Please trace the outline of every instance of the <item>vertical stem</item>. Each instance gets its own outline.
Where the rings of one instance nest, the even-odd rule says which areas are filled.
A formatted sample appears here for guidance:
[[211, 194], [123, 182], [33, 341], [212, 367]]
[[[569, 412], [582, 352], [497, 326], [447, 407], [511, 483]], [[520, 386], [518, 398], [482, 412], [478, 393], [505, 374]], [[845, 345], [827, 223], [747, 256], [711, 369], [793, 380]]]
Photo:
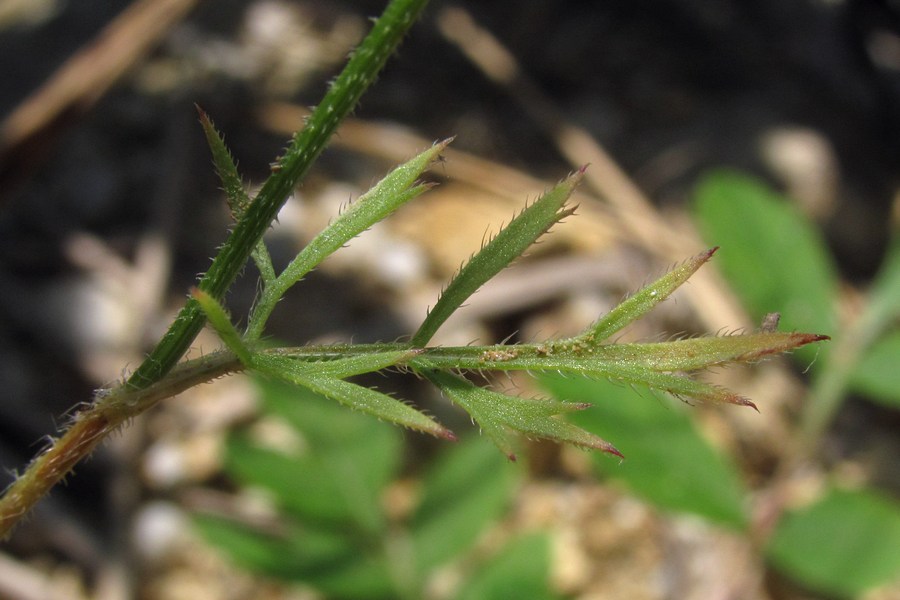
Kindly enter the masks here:
[[[0, 497], [0, 539], [6, 536], [19, 519], [102, 440], [125, 421], [148, 408], [161, 398], [170, 396], [205, 378], [237, 369], [232, 357], [223, 355], [197, 365], [187, 365], [170, 379], [163, 379], [178, 362], [203, 327], [205, 320], [198, 301], [191, 297], [156, 347], [125, 384], [113, 389], [79, 413], [63, 435], [31, 462], [24, 473]], [[217, 300], [221, 299], [246, 263], [248, 258], [290, 193], [310, 168], [341, 121], [356, 105], [360, 97], [372, 83], [405, 34], [427, 4], [427, 0], [392, 0], [308, 120], [304, 128], [294, 137], [277, 170], [269, 177], [236, 226], [198, 285], [200, 289]]]
[[[269, 177], [240, 220], [198, 285], [200, 289], [219, 301], [244, 267], [251, 252], [273, 220], [295, 186], [305, 175], [322, 150], [342, 119], [351, 112], [364, 92], [374, 81], [387, 60], [397, 47], [405, 34], [427, 4], [427, 0], [392, 0], [369, 34], [353, 54], [347, 65], [310, 116], [305, 126], [294, 138], [275, 172]], [[203, 326], [204, 318], [196, 300], [190, 298], [170, 328], [155, 348], [128, 380], [128, 386], [139, 389], [145, 388], [163, 377], [185, 353]]]

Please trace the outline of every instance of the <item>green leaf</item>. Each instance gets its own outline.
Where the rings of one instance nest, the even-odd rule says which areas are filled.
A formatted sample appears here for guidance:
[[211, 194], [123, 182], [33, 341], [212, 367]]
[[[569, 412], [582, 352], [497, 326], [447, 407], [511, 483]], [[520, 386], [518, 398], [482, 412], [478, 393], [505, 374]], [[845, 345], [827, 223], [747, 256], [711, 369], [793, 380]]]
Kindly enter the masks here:
[[[331, 86], [320, 103], [313, 111], [302, 130], [295, 136], [275, 171], [266, 181], [199, 282], [198, 287], [217, 299], [221, 299], [245, 266], [248, 257], [256, 246], [293, 189], [309, 170], [342, 120], [354, 109], [362, 95], [375, 80], [390, 55], [395, 51], [403, 37], [427, 4], [427, 0], [392, 0], [369, 33], [351, 57], [347, 65]], [[145, 389], [167, 374], [182, 357], [203, 327], [204, 321], [198, 302], [189, 300], [162, 339], [130, 377], [126, 385], [133, 389]]]
[[[694, 214], [705, 240], [722, 246], [716, 263], [756, 320], [771, 312], [780, 312], [784, 331], [798, 330], [828, 334], [835, 331], [836, 321], [834, 304], [837, 292], [835, 269], [820, 232], [783, 198], [753, 179], [733, 172], [721, 171], [705, 177], [695, 193]], [[797, 352], [799, 359], [807, 363], [814, 358], [820, 346]]]
[[489, 442], [475, 437], [471, 437], [458, 444], [446, 449], [429, 469], [423, 480], [422, 499], [410, 524], [417, 572], [424, 576], [433, 568], [450, 560], [472, 545], [480, 534], [490, 525], [500, 519], [510, 502], [521, 473], [505, 460]]
[[301, 279], [328, 256], [336, 251], [377, 222], [381, 221], [402, 205], [426, 191], [430, 185], [414, 185], [416, 180], [432, 162], [436, 160], [451, 140], [448, 139], [433, 146], [392, 171], [355, 202], [349, 205], [344, 212], [314, 238], [291, 262], [272, 284], [266, 286], [250, 319], [248, 334], [249, 339], [257, 339], [262, 333], [265, 323], [278, 301], [289, 288]]
[[299, 527], [289, 523], [280, 535], [269, 534], [217, 517], [197, 514], [193, 516], [194, 526], [204, 539], [226, 553], [235, 563], [249, 570], [289, 581], [303, 582], [334, 598], [359, 599], [387, 599], [397, 597], [384, 558], [368, 552], [361, 552], [359, 546], [350, 538], [338, 534]]
[[897, 580], [900, 576], [900, 505], [871, 491], [844, 491], [832, 489], [820, 500], [812, 505], [785, 515], [770, 540], [767, 551], [770, 560], [781, 571], [807, 586], [828, 594], [849, 598], [856, 597], [871, 588]]
[[246, 192], [232, 155], [220, 134], [207, 114], [197, 106], [200, 117], [200, 122], [212, 154], [213, 162], [217, 173], [222, 183], [230, 211], [234, 220], [238, 221], [243, 215], [250, 203], [250, 199]]
[[[222, 183], [230, 211], [235, 222], [241, 219], [249, 206], [251, 201], [245, 189], [232, 155], [226, 145], [222, 136], [216, 129], [208, 115], [197, 106], [200, 116], [200, 121], [210, 149], [216, 171]], [[264, 243], [261, 239], [250, 253], [265, 283], [271, 283], [276, 278], [271, 258]]]
[[[253, 366], [260, 372], [300, 386], [350, 407], [408, 428], [424, 432], [451, 441], [457, 439], [453, 433], [411, 406], [378, 391], [334, 377], [328, 370], [329, 363], [308, 362], [277, 356], [257, 354], [253, 358]], [[394, 357], [407, 355], [410, 350], [390, 352], [375, 355], [366, 355], [336, 361], [330, 366], [342, 375], [346, 370], [362, 368], [361, 372], [374, 371], [395, 364]], [[379, 357], [385, 359], [385, 363], [378, 364]]]
[[416, 347], [424, 347], [443, 323], [478, 289], [517, 258], [554, 224], [572, 213], [574, 209], [565, 209], [564, 205], [583, 176], [583, 169], [561, 182], [524, 210], [517, 216], [463, 266], [460, 271], [447, 287], [418, 330], [412, 338], [411, 344]]
[[594, 463], [599, 472], [626, 484], [633, 492], [662, 509], [694, 513], [733, 528], [743, 528], [746, 524], [744, 489], [736, 470], [725, 457], [700, 436], [681, 406], [664, 404], [652, 394], [637, 394], [630, 388], [604, 381], [596, 381], [583, 378], [542, 375], [539, 381], [559, 399], [594, 403], [594, 409], [574, 414], [572, 420], [589, 431], [612, 440], [627, 459], [619, 465], [594, 457]]
[[[900, 406], [900, 371], [897, 367], [900, 356], [900, 331], [894, 331], [878, 339], [900, 316], [900, 235], [892, 242], [869, 293], [869, 301], [853, 328], [855, 336], [852, 342], [859, 346], [862, 355], [851, 376], [851, 384], [854, 388], [887, 405]], [[873, 342], [872, 347], [866, 347]]]
[[692, 338], [660, 343], [612, 344], [599, 347], [591, 353], [599, 363], [609, 362], [636, 367], [644, 367], [657, 371], [693, 371], [736, 362], [753, 362], [769, 356], [783, 353], [811, 343], [828, 340], [828, 336], [803, 333], [771, 332], [761, 332], [750, 334]]
[[870, 291], [869, 301], [878, 316], [877, 322], [886, 323], [900, 316], [900, 303], [896, 302], [900, 295], [900, 235], [896, 235], [892, 240], [880, 269]]
[[320, 360], [307, 360], [279, 352], [280, 349], [274, 349], [268, 353], [258, 353], [253, 356], [250, 362], [251, 366], [261, 372], [277, 376], [282, 372], [288, 374], [298, 370], [304, 373], [309, 373], [341, 379], [382, 370], [403, 363], [421, 353], [421, 350], [402, 348], [401, 349], [355, 354], [347, 352], [345, 357]]
[[264, 413], [269, 419], [278, 418], [295, 432], [294, 443], [285, 448], [268, 447], [249, 431], [231, 435], [226, 446], [225, 471], [243, 485], [257, 486], [268, 490], [283, 511], [279, 517], [284, 526], [276, 533], [258, 531], [220, 519], [198, 516], [197, 521], [206, 538], [229, 553], [238, 563], [256, 571], [311, 585], [333, 598], [395, 598], [396, 592], [382, 544], [387, 524], [381, 508], [381, 499], [385, 486], [398, 472], [403, 443], [396, 428], [346, 410], [328, 399], [283, 383], [260, 380]]
[[507, 600], [513, 598], [523, 600], [552, 600], [559, 597], [550, 590], [549, 574], [551, 563], [550, 541], [545, 533], [527, 534], [514, 540], [502, 549], [501, 553], [475, 573], [457, 597], [457, 600]]
[[380, 531], [384, 524], [380, 506], [380, 493], [398, 470], [402, 446], [399, 432], [395, 428], [350, 411], [308, 391], [276, 382], [259, 380], [266, 414], [279, 415], [294, 430], [297, 448], [290, 450], [266, 447], [248, 432], [239, 433], [229, 437], [225, 459], [226, 471], [240, 483], [262, 487], [270, 491], [284, 509], [315, 524], [345, 527], [351, 525], [372, 532]]
[[[410, 359], [409, 364], [415, 369], [426, 374], [436, 370], [524, 370], [536, 373], [547, 372], [574, 373], [606, 378], [643, 385], [680, 396], [710, 402], [724, 402], [755, 407], [751, 401], [727, 390], [696, 381], [677, 373], [711, 367], [731, 362], [748, 362], [822, 340], [828, 336], [797, 333], [762, 332], [754, 334], [696, 338], [663, 343], [594, 345], [592, 341], [579, 337], [538, 344], [504, 346], [428, 348]], [[499, 402], [499, 398], [480, 398], [477, 391], [473, 397], [453, 398], [474, 415], [495, 439], [501, 437], [502, 431], [492, 428], [490, 417], [496, 406], [514, 405]], [[507, 444], [497, 442], [503, 449]], [[447, 385], [453, 389], [453, 381]], [[484, 414], [476, 413], [483, 408]]]
[[644, 288], [622, 302], [590, 328], [587, 332], [575, 339], [588, 340], [593, 343], [600, 343], [629, 324], [648, 312], [658, 304], [667, 298], [704, 264], [708, 261], [719, 248], [714, 247], [690, 259], [683, 264]]
[[852, 375], [851, 384], [854, 390], [868, 397], [885, 405], [900, 409], [900, 370], [898, 366], [900, 362], [900, 332], [895, 332], [880, 340], [866, 352]]
[[251, 352], [245, 345], [240, 335], [231, 323], [230, 316], [222, 305], [211, 296], [195, 287], [192, 291], [193, 297], [199, 304], [209, 322], [227, 347], [238, 357], [242, 364], [249, 365], [251, 361]]
[[475, 386], [462, 377], [453, 374], [426, 370], [423, 374], [436, 385], [452, 400], [464, 408], [498, 447], [512, 460], [516, 459], [514, 449], [515, 443], [510, 436], [510, 430], [519, 432], [531, 437], [547, 439], [562, 443], [569, 443], [586, 448], [601, 450], [621, 457], [619, 451], [606, 441], [557, 417], [561, 413], [584, 409], [590, 405], [566, 403], [551, 399], [541, 399], [512, 397]]

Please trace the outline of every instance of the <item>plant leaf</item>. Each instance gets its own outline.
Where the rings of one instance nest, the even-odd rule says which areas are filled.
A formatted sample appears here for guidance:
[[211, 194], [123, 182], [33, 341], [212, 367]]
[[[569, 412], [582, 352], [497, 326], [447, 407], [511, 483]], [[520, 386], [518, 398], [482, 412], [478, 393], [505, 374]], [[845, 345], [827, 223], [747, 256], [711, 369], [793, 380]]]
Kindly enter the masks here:
[[[246, 263], [248, 257], [274, 219], [294, 187], [303, 178], [322, 151], [338, 125], [356, 106], [361, 96], [374, 81], [389, 57], [427, 4], [427, 0], [392, 0], [312, 113], [303, 129], [296, 134], [275, 171], [266, 181], [200, 281], [198, 287], [218, 299], [222, 298]], [[158, 344], [128, 379], [127, 384], [132, 389], [146, 389], [167, 374], [182, 357], [203, 327], [203, 316], [197, 301], [189, 300]], [[265, 318], [261, 318], [259, 328], [250, 339], [255, 341], [261, 333]]]
[[411, 532], [416, 570], [423, 580], [433, 568], [450, 560], [472, 545], [482, 532], [501, 517], [511, 501], [514, 490], [521, 476], [521, 471], [512, 467], [492, 445], [475, 436], [469, 436], [460, 443], [445, 450], [429, 468], [422, 481], [422, 498], [411, 522]]
[[481, 286], [517, 258], [554, 224], [572, 213], [575, 209], [567, 209], [563, 206], [583, 176], [584, 168], [561, 182], [520, 213], [462, 267], [454, 279], [448, 285], [411, 340], [413, 346], [424, 347], [443, 323]]
[[900, 370], [896, 369], [900, 353], [900, 332], [885, 333], [900, 316], [900, 235], [892, 241], [881, 267], [870, 289], [868, 303], [853, 328], [855, 336], [853, 343], [860, 348], [862, 355], [850, 377], [852, 386], [878, 401], [895, 406], [900, 406]]
[[385, 520], [379, 506], [381, 492], [398, 469], [402, 448], [401, 436], [395, 428], [350, 411], [311, 391], [283, 383], [260, 378], [258, 382], [265, 415], [289, 427], [292, 434], [287, 444], [267, 444], [249, 431], [238, 432], [228, 437], [224, 465], [228, 474], [242, 484], [262, 487], [273, 495], [279, 507], [291, 515], [317, 528], [363, 531], [378, 536], [385, 526]]
[[704, 264], [708, 261], [719, 248], [714, 247], [697, 255], [620, 303], [577, 339], [590, 341], [598, 344], [648, 312], [654, 307], [668, 297]]
[[326, 532], [290, 525], [282, 536], [274, 536], [219, 517], [197, 514], [193, 516], [193, 525], [207, 541], [226, 552], [236, 563], [253, 571], [288, 581], [301, 582], [311, 586], [333, 598], [342, 599], [377, 600], [395, 597], [396, 591], [390, 576], [390, 570], [384, 557], [361, 551], [353, 539], [333, 532]]
[[232, 155], [225, 143], [223, 138], [216, 128], [206, 112], [196, 106], [200, 116], [200, 122], [210, 149], [216, 172], [220, 179], [234, 221], [240, 220], [250, 203], [250, 199], [245, 190]]
[[544, 533], [532, 533], [521, 536], [509, 543], [470, 579], [456, 599], [461, 600], [506, 600], [512, 598], [535, 600], [553, 600], [561, 597], [551, 592], [550, 585], [551, 547], [549, 536]]
[[248, 330], [248, 339], [254, 340], [260, 337], [268, 318], [278, 301], [288, 289], [316, 267], [320, 262], [377, 222], [381, 221], [398, 208], [427, 190], [430, 186], [424, 184], [413, 185], [417, 179], [432, 162], [436, 160], [452, 139], [447, 139], [431, 147], [392, 171], [355, 202], [349, 205], [344, 212], [307, 244], [278, 277], [275, 281], [265, 288], [250, 319]]
[[563, 371], [603, 373], [613, 372], [621, 367], [633, 367], [659, 371], [694, 371], [733, 362], [752, 362], [772, 355], [786, 352], [807, 344], [830, 339], [826, 336], [814, 334], [775, 332], [760, 332], [751, 334], [693, 338], [660, 343], [608, 344], [596, 346], [585, 342], [579, 337], [539, 344], [501, 345], [482, 347], [449, 347], [424, 350], [421, 359], [413, 355], [410, 359], [413, 364], [445, 369]]
[[510, 460], [515, 460], [514, 443], [508, 430], [516, 431], [531, 436], [603, 451], [621, 457], [619, 451], [609, 443], [555, 416], [565, 412], [583, 409], [589, 405], [564, 403], [551, 399], [530, 399], [509, 396], [478, 387], [457, 375], [435, 371], [425, 371], [424, 375], [436, 385], [452, 400], [466, 410]]
[[[819, 231], [783, 198], [755, 180], [733, 172], [719, 171], [704, 178], [695, 193], [694, 214], [705, 240], [723, 245], [716, 263], [756, 320], [773, 311], [781, 313], [784, 330], [832, 332], [836, 330], [836, 317], [833, 303], [837, 295], [836, 271]], [[798, 358], [804, 362], [813, 361], [819, 348], [797, 352]]]
[[900, 505], [870, 491], [843, 491], [832, 489], [820, 500], [812, 505], [785, 515], [769, 541], [767, 554], [778, 569], [808, 586], [828, 594], [849, 598], [858, 597], [868, 589], [897, 580], [900, 575]]
[[880, 269], [870, 291], [869, 302], [872, 307], [867, 310], [874, 310], [878, 317], [876, 320], [881, 323], [886, 323], [900, 316], [900, 303], [896, 302], [900, 294], [900, 233], [892, 239]]
[[318, 372], [316, 368], [320, 363], [312, 363], [293, 360], [280, 357], [265, 357], [265, 361], [260, 361], [257, 354], [254, 365], [260, 372], [301, 386], [350, 407], [399, 425], [453, 441], [457, 438], [453, 433], [419, 411], [408, 405], [381, 392]]
[[385, 486], [398, 473], [402, 452], [402, 437], [396, 428], [345, 409], [332, 401], [291, 384], [259, 378], [265, 423], [283, 423], [293, 431], [296, 441], [286, 441], [283, 433], [274, 436], [276, 443], [268, 442], [269, 436], [252, 435], [254, 428], [234, 433], [227, 440], [224, 465], [227, 473], [243, 486], [257, 486], [267, 490], [280, 510], [277, 529], [258, 531], [242, 525], [202, 515], [196, 517], [205, 536], [239, 562], [255, 570], [313, 586], [334, 598], [382, 598], [397, 597], [382, 544], [388, 524], [380, 504]]
[[617, 464], [595, 457], [593, 463], [604, 475], [623, 482], [635, 493], [662, 509], [694, 513], [733, 528], [742, 528], [747, 524], [744, 504], [745, 492], [736, 468], [697, 432], [686, 411], [679, 406], [664, 403], [651, 394], [639, 394], [629, 387], [605, 381], [545, 374], [539, 377], [540, 383], [556, 397], [579, 402], [592, 402], [594, 409], [577, 413], [571, 418], [575, 423], [596, 434], [613, 439], [626, 457], [624, 462]]
[[251, 353], [244, 343], [240, 335], [231, 323], [230, 317], [222, 305], [210, 295], [194, 287], [191, 293], [192, 297], [198, 302], [207, 319], [224, 343], [240, 360], [242, 364], [249, 365], [251, 361]]
[[882, 404], [896, 408], [900, 408], [900, 369], [898, 369], [898, 358], [900, 358], [900, 332], [895, 332], [886, 336], [869, 348], [853, 373], [851, 379], [851, 385], [853, 389]]
[[[210, 148], [216, 172], [221, 180], [233, 221], [238, 222], [243, 216], [251, 201], [245, 189], [232, 155], [226, 145], [222, 136], [216, 129], [208, 114], [197, 106], [200, 116], [200, 122]], [[260, 240], [251, 252], [251, 256], [260, 272], [263, 281], [268, 284], [275, 280], [275, 274], [271, 259], [264, 242]]]
[[249, 364], [254, 368], [264, 373], [280, 377], [280, 373], [290, 373], [296, 370], [306, 373], [342, 379], [357, 375], [379, 371], [405, 362], [421, 353], [420, 349], [403, 349], [359, 354], [357, 355], [350, 354], [345, 358], [338, 358], [326, 360], [303, 360], [284, 355], [268, 353], [258, 353], [253, 356]]
[[783, 353], [811, 343], [831, 339], [827, 336], [803, 333], [761, 332], [750, 334], [692, 338], [660, 343], [616, 344], [600, 346], [594, 353], [598, 361], [645, 367], [656, 371], [694, 371], [728, 363], [751, 362], [773, 355]]

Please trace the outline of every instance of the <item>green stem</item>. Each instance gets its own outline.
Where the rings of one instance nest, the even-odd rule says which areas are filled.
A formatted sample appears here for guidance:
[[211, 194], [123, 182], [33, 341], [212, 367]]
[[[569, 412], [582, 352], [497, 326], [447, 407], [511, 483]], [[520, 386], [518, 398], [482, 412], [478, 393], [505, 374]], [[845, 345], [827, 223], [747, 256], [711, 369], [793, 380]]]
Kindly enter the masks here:
[[[275, 171], [267, 180], [197, 286], [215, 299], [221, 299], [245, 265], [250, 254], [296, 185], [306, 174], [343, 118], [351, 112], [366, 89], [371, 85], [389, 57], [395, 50], [405, 34], [427, 4], [427, 0], [392, 0], [369, 34], [356, 51], [345, 68], [308, 119], [306, 125], [294, 138]], [[197, 300], [189, 299], [168, 331], [147, 358], [129, 378], [128, 385], [136, 389], [145, 388], [162, 378], [181, 358], [202, 328], [205, 321]]]
[[[5, 490], [0, 501], [0, 538], [4, 537], [33, 506], [107, 435], [160, 400], [199, 383], [243, 368], [235, 356], [228, 352], [184, 364], [172, 371], [203, 327], [205, 318], [197, 300], [191, 297], [153, 351], [125, 383], [97, 396], [90, 406], [77, 414], [65, 433], [35, 459], [15, 482]], [[300, 132], [296, 135], [279, 164], [241, 218], [197, 287], [219, 302], [246, 263], [251, 253], [293, 189], [306, 173], [342, 120], [351, 112], [426, 5], [428, 0], [392, 0]]]
[[895, 236], [886, 258], [871, 289], [863, 312], [842, 335], [836, 338], [832, 349], [829, 353], [826, 368], [818, 369], [809, 394], [809, 402], [801, 417], [801, 427], [799, 459], [804, 459], [813, 451], [844, 401], [849, 382], [857, 366], [869, 349], [900, 315], [900, 304], [897, 300], [900, 289], [900, 236]]
[[895, 304], [871, 301], [855, 323], [840, 336], [829, 353], [827, 368], [818, 370], [818, 377], [814, 380], [809, 393], [810, 402], [801, 417], [801, 454], [804, 456], [815, 448], [846, 397], [846, 391], [850, 378], [864, 354], [885, 329], [897, 311]]

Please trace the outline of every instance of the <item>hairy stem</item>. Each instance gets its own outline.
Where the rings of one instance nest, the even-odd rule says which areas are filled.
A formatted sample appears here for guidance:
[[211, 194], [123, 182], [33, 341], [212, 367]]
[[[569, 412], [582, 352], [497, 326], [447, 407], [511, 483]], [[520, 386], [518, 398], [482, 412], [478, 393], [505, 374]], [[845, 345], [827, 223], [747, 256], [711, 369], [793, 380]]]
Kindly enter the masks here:
[[[267, 180], [242, 217], [198, 285], [199, 289], [219, 301], [245, 265], [250, 254], [292, 191], [322, 151], [338, 125], [354, 108], [362, 95], [372, 83], [409, 28], [427, 4], [427, 0], [393, 0], [349, 61], [344, 70], [331, 86], [320, 104], [314, 109], [305, 126], [294, 138], [275, 171]], [[147, 387], [164, 376], [184, 354], [203, 326], [205, 320], [197, 301], [191, 298], [157, 346], [128, 380], [128, 385], [138, 389]]]
[[[241, 369], [237, 358], [224, 353], [211, 360], [190, 363], [187, 367], [172, 371], [203, 327], [206, 320], [196, 298], [190, 298], [158, 345], [124, 384], [98, 395], [89, 407], [77, 414], [67, 431], [29, 465], [24, 474], [11, 485], [0, 499], [0, 538], [4, 538], [20, 518], [81, 460], [87, 456], [104, 437], [130, 418], [142, 412], [163, 398], [228, 372]], [[199, 290], [220, 301], [247, 262], [249, 257], [293, 189], [308, 171], [341, 121], [351, 112], [426, 5], [428, 0], [392, 0], [302, 128], [294, 138], [278, 165], [246, 210], [198, 285]]]
[[24, 473], [5, 492], [0, 504], [0, 539], [6, 536], [18, 521], [42, 497], [82, 459], [90, 454], [99, 442], [123, 423], [160, 401], [195, 386], [244, 369], [237, 357], [229, 351], [221, 351], [180, 364], [162, 380], [139, 391], [126, 385], [100, 392], [92, 405], [77, 415], [62, 437], [53, 441], [49, 448], [33, 460]]

